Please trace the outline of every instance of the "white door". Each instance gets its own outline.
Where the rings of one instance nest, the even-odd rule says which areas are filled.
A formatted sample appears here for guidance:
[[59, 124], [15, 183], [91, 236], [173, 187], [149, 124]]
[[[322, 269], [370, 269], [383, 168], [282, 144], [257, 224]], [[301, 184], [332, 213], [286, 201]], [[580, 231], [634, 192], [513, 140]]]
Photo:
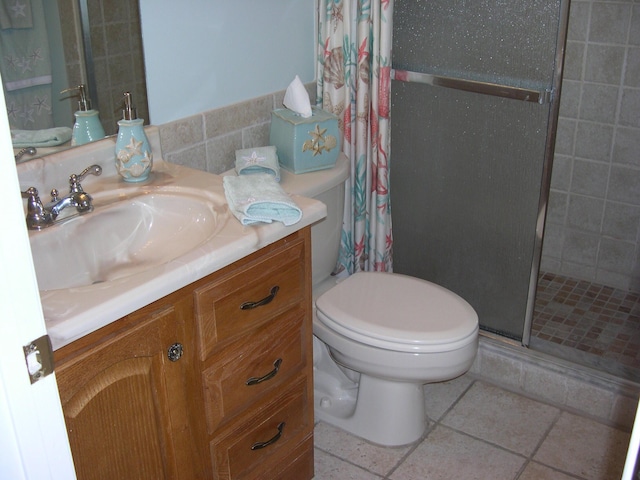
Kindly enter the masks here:
[[17, 174], [14, 161], [4, 95], [0, 99], [0, 189], [2, 201], [0, 224], [0, 339], [2, 345], [0, 352], [0, 441], [0, 477], [15, 480], [41, 480], [54, 479], [67, 480], [76, 479], [54, 374], [49, 376], [32, 385], [29, 378], [22, 346], [46, 334], [44, 321], [24, 218]]

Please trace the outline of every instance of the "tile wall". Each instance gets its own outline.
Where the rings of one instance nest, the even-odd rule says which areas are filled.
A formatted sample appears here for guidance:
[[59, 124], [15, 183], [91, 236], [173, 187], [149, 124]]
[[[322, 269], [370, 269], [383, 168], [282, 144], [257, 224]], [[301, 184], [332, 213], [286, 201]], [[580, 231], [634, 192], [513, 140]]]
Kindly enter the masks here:
[[640, 291], [639, 233], [640, 229], [640, 1], [617, 1], [572, 0], [558, 130], [546, 231], [543, 249], [542, 270], [620, 288]]
[[[161, 145], [164, 159], [170, 162], [218, 174], [233, 168], [235, 161], [235, 150], [269, 145], [269, 130], [271, 119], [271, 111], [276, 108], [281, 108], [285, 91], [281, 91], [174, 121], [160, 126]], [[315, 104], [316, 83], [314, 82], [306, 85], [312, 104]]]

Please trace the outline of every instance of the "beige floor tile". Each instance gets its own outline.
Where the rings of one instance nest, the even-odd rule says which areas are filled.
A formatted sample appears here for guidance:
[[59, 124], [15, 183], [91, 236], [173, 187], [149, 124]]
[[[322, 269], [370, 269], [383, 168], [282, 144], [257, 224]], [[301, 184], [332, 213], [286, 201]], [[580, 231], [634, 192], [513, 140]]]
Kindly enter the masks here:
[[454, 479], [475, 480], [509, 480], [514, 479], [524, 463], [524, 458], [452, 430], [446, 427], [438, 426], [407, 458], [389, 478], [393, 480], [450, 480]]
[[460, 397], [474, 380], [468, 375], [467, 374], [450, 381], [424, 385], [426, 408], [426, 413], [431, 420], [436, 421], [440, 419], [455, 402]]
[[367, 470], [384, 476], [397, 465], [400, 460], [408, 453], [411, 447], [382, 447], [368, 442], [323, 422], [319, 422], [315, 427], [314, 434], [314, 441], [316, 448], [332, 454], [340, 458], [362, 467]]
[[315, 453], [315, 475], [312, 480], [380, 480], [382, 477], [366, 471], [343, 460], [337, 458], [316, 448]]
[[444, 418], [442, 423], [446, 425], [505, 448], [517, 453], [527, 456], [532, 454], [559, 414], [559, 410], [555, 408], [482, 382], [476, 382], [448, 414]]
[[542, 463], [590, 480], [607, 480], [620, 478], [623, 468], [630, 435], [627, 433], [586, 418], [563, 412], [536, 454], [534, 459]]
[[575, 480], [575, 477], [566, 475], [563, 473], [552, 469], [546, 466], [533, 462], [527, 465], [524, 471], [518, 479], [519, 480]]

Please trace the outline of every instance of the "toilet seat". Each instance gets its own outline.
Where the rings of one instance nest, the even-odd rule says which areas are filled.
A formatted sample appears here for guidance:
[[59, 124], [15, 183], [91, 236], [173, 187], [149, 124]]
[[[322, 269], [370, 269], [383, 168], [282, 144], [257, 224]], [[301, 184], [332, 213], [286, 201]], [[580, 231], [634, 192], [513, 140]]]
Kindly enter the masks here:
[[376, 272], [358, 272], [343, 281], [319, 297], [316, 302], [316, 319], [337, 333], [358, 342], [387, 350], [414, 353], [445, 352], [464, 347], [477, 339], [478, 319], [476, 312], [466, 301], [454, 293], [432, 282], [400, 274]]

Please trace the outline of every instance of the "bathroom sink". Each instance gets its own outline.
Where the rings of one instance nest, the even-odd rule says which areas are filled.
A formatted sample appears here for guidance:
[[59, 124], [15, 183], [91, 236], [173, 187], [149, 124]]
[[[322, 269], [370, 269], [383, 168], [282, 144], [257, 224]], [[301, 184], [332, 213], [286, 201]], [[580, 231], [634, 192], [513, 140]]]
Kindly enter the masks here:
[[225, 206], [224, 199], [199, 190], [172, 186], [149, 189], [114, 190], [93, 194], [94, 211], [68, 220], [40, 231], [30, 232], [31, 246], [39, 289], [43, 291], [76, 288], [116, 281], [173, 261], [190, 252], [214, 237], [224, 226], [228, 217], [228, 210]]
[[[82, 181], [82, 187], [93, 199], [93, 211], [70, 218], [77, 210], [68, 207], [55, 219], [57, 223], [40, 230], [28, 230], [45, 324], [54, 350], [70, 343], [211, 274], [299, 229], [321, 220], [327, 214], [324, 205], [315, 200], [297, 196], [296, 202], [303, 211], [303, 218], [295, 226], [287, 227], [278, 222], [245, 228], [229, 211], [225, 197], [222, 176], [163, 161], [158, 127], [146, 127], [145, 131], [155, 153], [151, 175], [147, 182], [127, 183], [117, 173], [113, 157], [115, 138], [111, 137], [16, 165], [22, 191], [32, 187], [43, 193], [55, 187], [65, 194], [71, 173], [81, 172], [93, 163], [103, 168], [100, 176], [90, 175]], [[29, 203], [26, 198], [23, 205], [27, 216]]]

